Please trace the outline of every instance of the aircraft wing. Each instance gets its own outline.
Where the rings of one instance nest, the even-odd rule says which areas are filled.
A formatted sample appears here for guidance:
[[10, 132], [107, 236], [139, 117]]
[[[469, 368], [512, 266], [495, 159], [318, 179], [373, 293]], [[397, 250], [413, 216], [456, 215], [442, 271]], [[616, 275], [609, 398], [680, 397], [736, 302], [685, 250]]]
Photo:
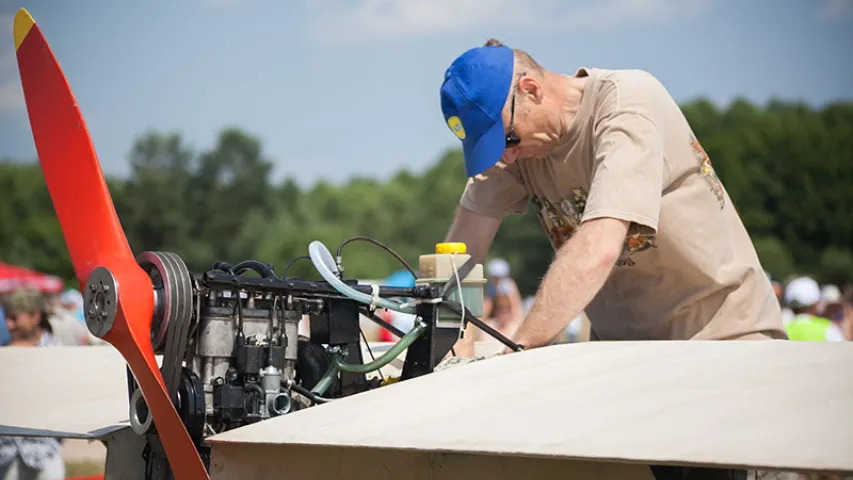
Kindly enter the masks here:
[[[61, 438], [102, 438], [122, 428], [129, 428], [126, 363], [119, 352], [109, 345], [99, 346], [64, 346], [37, 348], [31, 347], [0, 347], [0, 382], [3, 392], [0, 396], [0, 435], [29, 436], [43, 436]], [[394, 344], [378, 342], [362, 348], [365, 361], [370, 361], [370, 352], [378, 358]], [[385, 376], [400, 376], [405, 355], [404, 351], [399, 357], [381, 370]], [[157, 356], [158, 364], [163, 357]]]
[[764, 468], [773, 470], [853, 472], [853, 384], [848, 371], [853, 362], [853, 348], [847, 343], [759, 341], [664, 342], [596, 342], [554, 346], [491, 358], [327, 403], [211, 437], [216, 478], [254, 478], [261, 471], [313, 472], [330, 465], [380, 474], [410, 471], [436, 471], [436, 465], [459, 462], [481, 469], [528, 459], [523, 471], [529, 476], [558, 460], [611, 465], [662, 464]]
[[0, 435], [98, 439], [129, 426], [126, 364], [118, 351], [109, 346], [60, 346], [39, 348], [29, 347], [0, 347], [0, 383], [4, 392], [0, 396]]

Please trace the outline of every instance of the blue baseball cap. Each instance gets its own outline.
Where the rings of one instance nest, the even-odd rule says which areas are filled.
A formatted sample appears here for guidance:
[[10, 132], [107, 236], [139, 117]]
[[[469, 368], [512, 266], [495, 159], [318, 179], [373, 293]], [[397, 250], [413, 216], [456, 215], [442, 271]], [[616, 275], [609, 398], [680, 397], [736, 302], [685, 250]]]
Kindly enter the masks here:
[[471, 49], [456, 58], [446, 71], [441, 90], [441, 106], [445, 121], [450, 129], [462, 142], [466, 171], [469, 178], [480, 174], [496, 164], [504, 153], [506, 146], [506, 135], [501, 114], [511, 87], [514, 62], [513, 50], [505, 46], [485, 46]]

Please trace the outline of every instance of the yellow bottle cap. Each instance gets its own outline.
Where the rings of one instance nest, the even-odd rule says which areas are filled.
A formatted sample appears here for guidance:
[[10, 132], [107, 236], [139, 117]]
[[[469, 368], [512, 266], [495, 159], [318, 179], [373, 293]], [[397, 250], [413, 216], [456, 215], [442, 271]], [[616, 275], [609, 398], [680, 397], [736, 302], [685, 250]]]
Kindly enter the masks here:
[[440, 254], [465, 254], [467, 251], [467, 247], [465, 243], [457, 242], [449, 242], [447, 243], [440, 243], [436, 244], [435, 249], [435, 253]]

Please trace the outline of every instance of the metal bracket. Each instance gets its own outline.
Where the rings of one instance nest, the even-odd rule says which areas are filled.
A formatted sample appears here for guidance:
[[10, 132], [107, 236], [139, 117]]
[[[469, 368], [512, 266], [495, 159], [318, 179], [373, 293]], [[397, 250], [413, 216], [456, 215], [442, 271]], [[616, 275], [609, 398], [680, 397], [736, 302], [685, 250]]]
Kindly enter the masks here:
[[105, 267], [97, 267], [89, 276], [84, 294], [84, 303], [86, 324], [90, 332], [98, 338], [104, 338], [111, 330], [114, 324], [117, 313], [118, 305], [117, 282], [110, 270]]

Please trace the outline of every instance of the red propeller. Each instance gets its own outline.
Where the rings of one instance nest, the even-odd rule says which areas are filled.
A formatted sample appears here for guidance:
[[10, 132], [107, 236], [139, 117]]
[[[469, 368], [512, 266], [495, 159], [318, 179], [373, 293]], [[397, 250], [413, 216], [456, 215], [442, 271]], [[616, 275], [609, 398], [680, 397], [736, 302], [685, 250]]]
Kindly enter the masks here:
[[178, 480], [209, 478], [203, 463], [168, 394], [154, 355], [150, 337], [154, 304], [154, 290], [150, 277], [136, 262], [118, 218], [83, 117], [64, 75], [40, 29], [26, 9], [19, 9], [14, 21], [14, 35], [17, 59], [35, 145], [47, 185], [82, 292], [86, 295], [87, 324], [94, 333], [111, 344], [123, 355], [138, 383], [165, 449], [171, 469]]

